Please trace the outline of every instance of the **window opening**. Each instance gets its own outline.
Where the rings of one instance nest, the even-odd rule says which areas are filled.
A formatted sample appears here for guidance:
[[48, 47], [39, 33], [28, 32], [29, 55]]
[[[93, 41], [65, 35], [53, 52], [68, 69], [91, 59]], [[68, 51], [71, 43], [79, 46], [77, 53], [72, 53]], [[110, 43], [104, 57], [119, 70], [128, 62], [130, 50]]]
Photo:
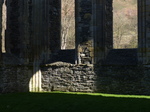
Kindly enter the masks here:
[[7, 17], [7, 11], [6, 0], [4, 0], [2, 7], [2, 32], [1, 33], [2, 37], [1, 44], [2, 42], [1, 46], [2, 44], [1, 48], [3, 49], [1, 49], [3, 54], [4, 53], [6, 52], [5, 43], [5, 33], [6, 29]]
[[138, 44], [138, 40], [137, 25], [137, 0], [114, 0], [113, 3], [113, 43], [114, 49], [118, 49], [133, 48], [137, 48]]
[[62, 0], [61, 3], [61, 49], [75, 49], [75, 1], [73, 0]]

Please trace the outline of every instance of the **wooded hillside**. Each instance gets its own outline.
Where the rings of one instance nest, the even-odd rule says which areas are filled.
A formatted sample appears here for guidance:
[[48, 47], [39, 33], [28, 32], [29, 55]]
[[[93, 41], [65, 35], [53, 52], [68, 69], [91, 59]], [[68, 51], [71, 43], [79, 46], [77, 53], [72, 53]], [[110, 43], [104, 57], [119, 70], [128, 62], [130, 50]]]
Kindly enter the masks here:
[[114, 48], [136, 48], [137, 46], [137, 0], [114, 0], [113, 3], [113, 22], [114, 26], [113, 24], [114, 40]]

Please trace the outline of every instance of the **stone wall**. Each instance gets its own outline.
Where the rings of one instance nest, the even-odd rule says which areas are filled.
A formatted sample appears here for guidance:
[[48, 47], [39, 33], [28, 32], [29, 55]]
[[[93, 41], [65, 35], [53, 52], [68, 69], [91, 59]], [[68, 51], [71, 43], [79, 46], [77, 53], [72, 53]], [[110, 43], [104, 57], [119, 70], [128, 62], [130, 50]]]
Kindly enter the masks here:
[[49, 21], [49, 27], [48, 27], [50, 39], [49, 43], [50, 49], [52, 53], [56, 53], [57, 51], [61, 49], [61, 0], [51, 0], [48, 5], [49, 5], [48, 15]]
[[118, 94], [129, 94], [146, 95], [150, 95], [150, 68], [149, 68], [142, 66], [103, 66], [103, 67], [101, 66], [97, 72], [97, 78], [98, 76], [96, 87], [97, 85], [97, 92], [109, 93]]
[[66, 91], [83, 92], [94, 92], [95, 88], [96, 75], [95, 74], [92, 66], [82, 65], [75, 65], [67, 63], [58, 62], [56, 63], [47, 65], [44, 67], [42, 67], [42, 87], [43, 91]]
[[4, 66], [0, 66], [0, 93], [4, 93], [19, 92], [29, 92], [29, 83], [30, 79], [32, 76], [32, 67], [28, 66], [18, 66], [2, 65]]
[[113, 19], [112, 4], [112, 0], [76, 0], [76, 5], [75, 3], [76, 9], [76, 37], [77, 63], [80, 64], [94, 64], [101, 61], [102, 60], [104, 60], [109, 50], [113, 48], [113, 28], [112, 30], [113, 24]]
[[149, 64], [150, 62], [150, 43], [149, 45], [150, 41], [150, 4], [149, 0], [138, 0], [139, 4], [138, 2], [138, 47], [139, 63], [142, 64]]
[[94, 59], [93, 56], [94, 53], [93, 49], [94, 45], [93, 41], [94, 43], [92, 32], [92, 0], [77, 0], [76, 3], [76, 42], [77, 56], [77, 60], [79, 64], [92, 64]]
[[[56, 63], [47, 65], [39, 66], [42, 64], [47, 62], [53, 56], [57, 56], [60, 49], [61, 37], [60, 38], [61, 20], [61, 0], [7, 0], [7, 21], [6, 38], [5, 36], [6, 44], [6, 53], [3, 53], [3, 59], [0, 68], [0, 92], [8, 92], [29, 91], [29, 90], [38, 92], [39, 91], [53, 91], [57, 90], [61, 91], [96, 92], [112, 93], [125, 94], [146, 94], [150, 95], [150, 70], [148, 67], [138, 66], [100, 66], [103, 59], [107, 57], [107, 53], [112, 47], [112, 0], [75, 0], [76, 22], [76, 60], [80, 65], [71, 64], [65, 63]], [[145, 0], [138, 0], [138, 20], [139, 45], [138, 50], [139, 60], [140, 64], [144, 64], [149, 65], [150, 63], [150, 19], [150, 2]], [[0, 12], [2, 12], [2, 4], [5, 0], [0, 0]], [[0, 13], [0, 21], [2, 21], [2, 13]], [[2, 29], [2, 24], [0, 22], [0, 33]], [[98, 64], [99, 66], [94, 65], [90, 66], [92, 64]], [[0, 49], [2, 49], [1, 42], [0, 43]], [[2, 38], [0, 35], [0, 40]]]
[[42, 90], [45, 91], [63, 91], [84, 92], [98, 92], [103, 93], [122, 94], [129, 94], [150, 95], [150, 78], [149, 73], [150, 75], [150, 69], [142, 66], [98, 66], [78, 65], [69, 64], [67, 63], [58, 62], [56, 63], [51, 64], [43, 66], [42, 67]]
[[20, 25], [19, 21], [20, 13], [21, 13], [19, 9], [20, 9], [19, 2], [19, 0], [10, 0], [8, 1], [7, 2], [7, 24], [6, 39], [6, 51], [13, 54], [18, 57], [20, 56], [21, 50], [21, 43], [20, 34], [21, 36], [20, 31]]
[[[83, 65], [79, 65], [61, 62], [58, 62], [49, 64], [43, 65], [41, 65], [40, 70], [36, 71], [37, 72], [41, 71], [41, 76], [37, 75], [33, 72], [33, 68], [35, 67], [28, 65], [13, 65], [15, 66], [6, 65], [0, 66], [0, 93], [21, 92], [27, 92], [32, 91], [36, 92], [45, 91], [61, 91], [82, 92], [96, 92], [114, 94], [125, 94], [150, 95], [150, 69], [149, 67], [139, 66], [96, 66], [98, 65], [93, 66], [84, 64]], [[41, 87], [41, 89], [37, 88]], [[41, 78], [40, 80], [38, 79]]]
[[112, 0], [92, 0], [92, 27], [91, 27], [93, 32], [92, 33], [94, 42], [93, 46], [94, 44], [94, 58], [93, 56], [94, 60], [94, 64], [97, 63], [101, 63], [107, 56], [108, 52], [112, 49], [113, 49], [113, 13]]

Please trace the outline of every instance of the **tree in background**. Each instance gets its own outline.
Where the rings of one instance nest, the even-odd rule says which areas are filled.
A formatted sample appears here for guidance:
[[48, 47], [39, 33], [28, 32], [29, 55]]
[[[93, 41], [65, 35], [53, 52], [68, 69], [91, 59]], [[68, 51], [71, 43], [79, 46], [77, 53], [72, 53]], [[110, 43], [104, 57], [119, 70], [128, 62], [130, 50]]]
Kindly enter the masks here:
[[113, 4], [114, 8], [113, 13], [114, 18], [113, 19], [113, 24], [114, 24], [113, 26], [114, 48], [137, 48], [137, 42], [138, 44], [137, 39], [138, 41], [137, 32], [137, 0], [128, 0], [122, 1], [118, 0], [114, 0]]
[[[114, 48], [137, 48], [137, 39], [138, 41], [137, 34], [137, 0], [113, 0], [113, 17], [114, 15], [113, 22], [113, 36]], [[61, 21], [61, 37], [62, 41], [61, 46], [62, 49], [74, 49], [75, 47], [75, 9], [74, 0], [62, 0], [61, 13], [62, 18]]]
[[62, 17], [61, 22], [61, 37], [62, 41], [61, 45], [61, 49], [74, 49], [75, 45], [75, 17], [74, 0], [62, 0], [61, 19]]

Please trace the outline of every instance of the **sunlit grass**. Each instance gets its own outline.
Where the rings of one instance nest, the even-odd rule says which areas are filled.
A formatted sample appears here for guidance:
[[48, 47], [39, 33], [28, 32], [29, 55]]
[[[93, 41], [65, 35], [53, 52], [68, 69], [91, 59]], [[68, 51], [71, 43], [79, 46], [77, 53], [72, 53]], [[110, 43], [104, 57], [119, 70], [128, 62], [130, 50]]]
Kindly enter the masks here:
[[[127, 95], [115, 94], [111, 94], [97, 93], [89, 93], [75, 92], [65, 92], [56, 91], [52, 92], [49, 93], [60, 93], [68, 94], [81, 95], [86, 95], [97, 96], [110, 97], [117, 97], [120, 98], [118, 97], [122, 98], [120, 97], [125, 98], [141, 98], [150, 99], [150, 96], [142, 95]], [[40, 92], [43, 93], [47, 93], [49, 92]]]

